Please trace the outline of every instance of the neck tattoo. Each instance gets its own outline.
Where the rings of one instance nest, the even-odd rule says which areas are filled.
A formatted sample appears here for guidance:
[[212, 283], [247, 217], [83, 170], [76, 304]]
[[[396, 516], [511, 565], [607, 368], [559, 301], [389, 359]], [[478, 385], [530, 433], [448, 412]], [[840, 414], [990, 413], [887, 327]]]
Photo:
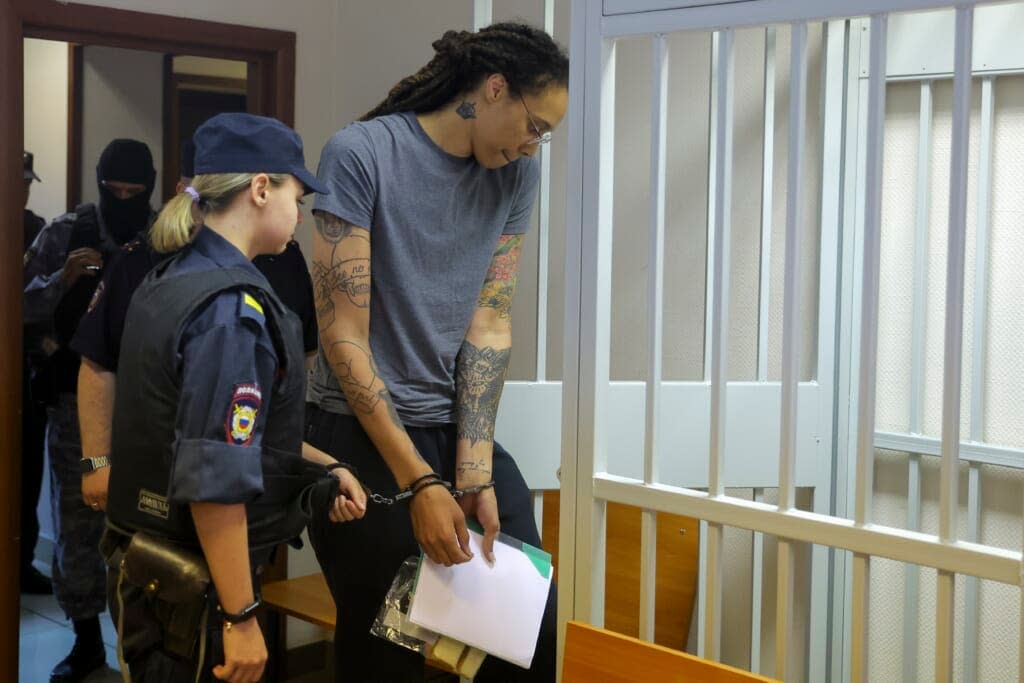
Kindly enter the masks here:
[[456, 109], [456, 113], [462, 118], [467, 120], [477, 118], [476, 113], [476, 103], [463, 100], [460, 105]]

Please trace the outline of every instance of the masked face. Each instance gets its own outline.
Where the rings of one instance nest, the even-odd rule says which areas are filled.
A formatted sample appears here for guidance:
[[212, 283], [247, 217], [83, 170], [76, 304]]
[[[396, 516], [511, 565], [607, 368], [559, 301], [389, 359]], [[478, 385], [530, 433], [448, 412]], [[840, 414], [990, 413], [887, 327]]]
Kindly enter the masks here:
[[111, 142], [101, 156], [97, 169], [100, 198], [99, 207], [104, 223], [116, 241], [123, 244], [147, 227], [151, 211], [149, 202], [154, 188], [155, 174], [151, 153], [145, 144], [134, 140], [119, 139]]

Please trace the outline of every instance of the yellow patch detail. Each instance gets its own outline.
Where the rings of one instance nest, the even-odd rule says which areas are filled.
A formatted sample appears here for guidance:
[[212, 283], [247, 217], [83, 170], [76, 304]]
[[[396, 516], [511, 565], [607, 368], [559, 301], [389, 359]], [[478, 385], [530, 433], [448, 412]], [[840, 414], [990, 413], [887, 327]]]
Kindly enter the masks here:
[[257, 311], [262, 315], [264, 314], [263, 307], [254, 297], [247, 293], [244, 293], [244, 303], [249, 306], [253, 308]]

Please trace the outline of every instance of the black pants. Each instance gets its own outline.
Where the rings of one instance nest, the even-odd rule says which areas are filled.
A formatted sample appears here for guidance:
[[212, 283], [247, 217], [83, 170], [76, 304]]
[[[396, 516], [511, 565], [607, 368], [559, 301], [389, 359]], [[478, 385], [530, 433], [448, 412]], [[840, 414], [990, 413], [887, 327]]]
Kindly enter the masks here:
[[[190, 658], [170, 653], [163, 648], [164, 634], [163, 620], [158, 613], [167, 611], [167, 605], [148, 597], [142, 588], [122, 581], [118, 595], [119, 569], [111, 568], [108, 574], [108, 599], [110, 611], [116, 627], [123, 622], [119, 635], [132, 683], [190, 683], [195, 680], [198, 663], [198, 651]], [[216, 598], [214, 594], [208, 599], [205, 654], [199, 679], [199, 683], [212, 683], [217, 680], [212, 673], [213, 666], [224, 663], [222, 622], [215, 612]]]
[[[407, 502], [386, 507], [369, 503], [364, 520], [333, 525], [325, 514], [315, 510], [310, 529], [310, 539], [338, 608], [335, 636], [336, 679], [347, 683], [423, 681], [424, 673], [423, 657], [368, 633], [397, 570], [406, 558], [421, 553], [413, 533]], [[361, 481], [373, 491], [388, 496], [398, 491], [394, 478], [356, 418], [310, 408], [306, 441], [322, 450], [357, 467]], [[493, 472], [502, 532], [540, 547], [529, 489], [510, 454], [495, 442]], [[557, 591], [552, 583], [531, 670], [526, 670], [489, 656], [476, 681], [555, 681]], [[406, 428], [421, 456], [445, 479], [453, 482], [456, 439], [454, 424], [428, 428]]]

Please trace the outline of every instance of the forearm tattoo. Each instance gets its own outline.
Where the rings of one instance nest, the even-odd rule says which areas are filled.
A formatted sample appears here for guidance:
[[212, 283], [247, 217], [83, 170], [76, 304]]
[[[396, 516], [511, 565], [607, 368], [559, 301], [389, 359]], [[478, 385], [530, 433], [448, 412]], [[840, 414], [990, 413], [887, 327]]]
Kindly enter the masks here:
[[457, 434], [459, 439], [468, 439], [471, 446], [481, 441], [493, 442], [495, 419], [511, 354], [511, 348], [497, 349], [490, 347], [478, 348], [468, 340], [463, 343], [456, 361], [457, 421]]
[[470, 474], [482, 474], [491, 477], [492, 471], [485, 460], [477, 459], [458, 463], [456, 469], [457, 475], [461, 477]]
[[523, 239], [523, 235], [507, 235], [501, 237], [489, 267], [478, 301], [478, 306], [495, 310], [500, 319], [511, 321], [511, 308], [517, 282], [519, 260], [521, 252]]
[[456, 113], [462, 118], [468, 120], [477, 118], [475, 102], [471, 102], [463, 100], [456, 109]]
[[383, 404], [391, 421], [397, 426], [404, 429], [403, 425], [384, 382], [371, 352], [358, 343], [347, 341], [333, 343], [325, 355], [335, 375], [338, 379], [348, 404], [359, 414], [372, 415], [377, 409], [378, 405]]
[[318, 324], [321, 329], [327, 329], [334, 323], [336, 310], [335, 293], [342, 293], [351, 305], [361, 308], [368, 308], [370, 296], [370, 259], [362, 256], [351, 257], [347, 254], [368, 252], [368, 242], [365, 234], [356, 234], [352, 224], [330, 214], [316, 212], [315, 217], [317, 231], [331, 247], [329, 262], [313, 258], [312, 276]]

